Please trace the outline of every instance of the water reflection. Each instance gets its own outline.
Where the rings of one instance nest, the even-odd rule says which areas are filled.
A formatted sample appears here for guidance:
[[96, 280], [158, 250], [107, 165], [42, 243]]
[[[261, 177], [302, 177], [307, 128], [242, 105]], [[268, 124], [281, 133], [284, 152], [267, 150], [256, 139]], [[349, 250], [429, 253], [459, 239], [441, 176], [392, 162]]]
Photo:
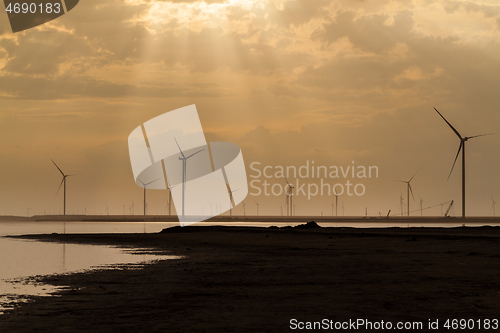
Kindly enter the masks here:
[[[55, 292], [56, 288], [52, 286], [30, 283], [26, 283], [26, 277], [40, 276], [54, 274], [61, 274], [97, 268], [109, 267], [119, 265], [144, 263], [154, 260], [176, 259], [176, 256], [156, 255], [150, 250], [142, 252], [138, 255], [129, 249], [125, 250], [118, 247], [42, 242], [23, 240], [0, 237], [0, 313], [18, 303], [29, 299], [26, 295], [36, 295], [45, 296]], [[76, 226], [77, 223], [67, 223], [67, 230], [64, 223], [0, 223], [0, 234], [7, 235], [12, 235], [42, 233], [63, 232], [73, 229], [80, 229], [80, 232], [89, 232], [88, 225]], [[107, 230], [110, 226], [99, 226], [94, 224], [92, 230], [96, 232]]]

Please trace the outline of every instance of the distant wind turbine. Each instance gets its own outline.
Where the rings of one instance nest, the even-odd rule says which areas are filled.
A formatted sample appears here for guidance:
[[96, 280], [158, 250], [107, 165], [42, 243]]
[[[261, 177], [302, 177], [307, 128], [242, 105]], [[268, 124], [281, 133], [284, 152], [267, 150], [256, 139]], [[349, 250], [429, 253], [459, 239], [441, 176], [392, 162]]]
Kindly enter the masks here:
[[461, 150], [462, 152], [462, 218], [465, 218], [465, 143], [470, 139], [482, 136], [494, 134], [492, 133], [484, 134], [466, 137], [462, 137], [458, 131], [452, 126], [436, 108], [434, 108], [441, 117], [449, 126], [458, 137], [460, 139], [460, 143], [458, 151], [450, 172], [448, 179], [449, 179], [454, 168], [456, 162]]
[[287, 187], [285, 190], [286, 196], [286, 200], [287, 216], [293, 216], [293, 193], [294, 185], [289, 183], [286, 178], [283, 179], [287, 182]]
[[495, 211], [495, 206], [496, 202], [494, 201], [493, 197], [491, 197], [492, 201], [493, 216], [495, 217], [496, 216]]
[[255, 202], [257, 206], [257, 216], [259, 216], [259, 203], [254, 199]]
[[185, 214], [185, 187], [186, 183], [187, 165], [187, 160], [205, 149], [202, 149], [192, 154], [187, 157], [184, 154], [177, 141], [175, 137], [174, 138], [174, 139], [182, 156], [183, 157], [179, 157], [179, 160], [181, 160], [183, 165], [182, 168], [183, 166], [182, 172], [183, 170], [182, 179], [182, 215], [184, 218]]
[[213, 206], [212, 203], [211, 203], [207, 201], [210, 205], [211, 209], [211, 214], [210, 212], [211, 216], [213, 216], [213, 209], [212, 211]]
[[244, 216], [246, 216], [246, 204], [243, 200], [242, 205], [243, 203], [243, 208]]
[[411, 192], [413, 199], [415, 201], [412, 189], [410, 183], [415, 176], [418, 172], [420, 170], [416, 170], [418, 171], [407, 181], [396, 180], [396, 181], [406, 183], [407, 185], [407, 216], [410, 216], [410, 211], [409, 198], [410, 192]]
[[146, 186], [160, 179], [159, 177], [158, 179], [156, 179], [150, 182], [146, 183], [143, 183], [140, 179], [139, 181], [143, 184], [144, 192], [144, 215], [146, 215]]
[[402, 192], [400, 195], [400, 204], [401, 214], [399, 215], [403, 216], [404, 212], [404, 200], [402, 196]]
[[423, 217], [423, 201], [420, 197], [419, 200], [420, 198], [420, 203], [421, 217]]
[[171, 211], [172, 195], [172, 189], [176, 187], [178, 185], [171, 186], [170, 182], [169, 182], [167, 178], [167, 181], [169, 192], [168, 204], [169, 212], [169, 216], [171, 215]]
[[51, 160], [58, 170], [59, 170], [63, 177], [57, 192], [56, 194], [56, 196], [59, 191], [61, 187], [63, 184], [64, 182], [64, 196], [63, 211], [63, 215], [66, 215], [66, 181], [67, 177], [72, 176], [73, 176], [73, 174], [69, 175], [64, 174], [64, 173], [52, 159]]
[[230, 216], [232, 216], [232, 209], [235, 205], [235, 203], [233, 197], [233, 193], [241, 189], [241, 188], [235, 190], [231, 190], [231, 189], [229, 185], [230, 184], [226, 184], [229, 196], [230, 202], [230, 208], [229, 213], [230, 211]]

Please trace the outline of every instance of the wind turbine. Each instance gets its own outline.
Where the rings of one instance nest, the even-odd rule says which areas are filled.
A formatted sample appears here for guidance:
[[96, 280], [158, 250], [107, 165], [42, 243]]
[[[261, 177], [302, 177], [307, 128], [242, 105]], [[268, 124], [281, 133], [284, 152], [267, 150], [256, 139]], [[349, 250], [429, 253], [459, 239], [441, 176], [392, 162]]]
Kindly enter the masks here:
[[334, 211], [333, 213], [334, 207], [333, 199], [332, 197], [332, 202], [330, 206], [332, 207], [332, 218], [334, 215]]
[[64, 174], [64, 173], [52, 159], [51, 160], [56, 167], [60, 172], [62, 174], [63, 178], [56, 194], [56, 196], [64, 182], [64, 198], [63, 211], [63, 215], [66, 215], [66, 181], [67, 177], [72, 176], [73, 176], [73, 174], [69, 175]]
[[187, 157], [184, 154], [177, 141], [175, 137], [174, 138], [174, 139], [177, 145], [182, 156], [183, 157], [179, 157], [179, 160], [181, 160], [183, 165], [183, 170], [182, 168], [183, 173], [182, 178], [182, 215], [184, 218], [185, 214], [185, 209], [184, 211], [185, 205], [185, 186], [186, 182], [187, 166], [187, 160], [205, 149], [202, 149], [192, 154]]
[[466, 137], [462, 137], [458, 131], [452, 126], [436, 108], [434, 108], [441, 117], [449, 126], [458, 137], [460, 139], [460, 143], [458, 151], [450, 172], [448, 179], [449, 179], [453, 170], [461, 150], [462, 150], [462, 218], [465, 218], [465, 143], [470, 139], [482, 136], [494, 134], [492, 133], [484, 134]]
[[411, 192], [413, 199], [414, 200], [415, 200], [412, 189], [410, 183], [415, 176], [418, 172], [420, 170], [416, 170], [418, 171], [407, 181], [396, 180], [396, 181], [406, 183], [407, 185], [407, 216], [410, 216], [410, 209], [409, 198], [410, 192]]
[[400, 204], [401, 214], [399, 215], [403, 216], [404, 212], [403, 214], [404, 210], [404, 200], [402, 196], [402, 192], [400, 195]]
[[169, 192], [168, 204], [169, 212], [169, 216], [171, 215], [171, 211], [172, 195], [172, 189], [176, 187], [178, 185], [171, 186], [170, 182], [169, 182], [167, 178], [167, 181]]
[[335, 205], [335, 215], [338, 216], [338, 196], [339, 195], [335, 194], [335, 202], [336, 200]]
[[496, 202], [494, 201], [493, 197], [491, 197], [492, 201], [493, 216], [495, 217], [496, 216], [495, 211], [495, 206]]
[[139, 181], [143, 184], [144, 190], [144, 215], [146, 215], [146, 186], [160, 179], [159, 177], [158, 179], [156, 179], [150, 182], [146, 183], [143, 183], [140, 179]]
[[27, 208], [27, 217], [29, 217], [29, 211], [33, 208]]
[[243, 206], [244, 215], [246, 218], [246, 203], [244, 201], [242, 202]]
[[420, 207], [421, 213], [421, 217], [423, 217], [423, 201], [419, 196], [420, 202]]
[[287, 189], [285, 189], [286, 195], [287, 195], [286, 199], [287, 209], [287, 216], [293, 216], [293, 193], [294, 185], [289, 183], [286, 178], [284, 178], [287, 183]]
[[230, 184], [226, 184], [230, 200], [230, 216], [232, 216], [232, 208], [235, 206], [233, 197], [233, 193], [241, 189], [241, 188], [235, 190], [231, 190], [231, 189], [229, 185]]
[[133, 199], [132, 198], [131, 213], [133, 215], [135, 215], [135, 207]]
[[259, 216], [259, 203], [254, 199], [255, 202], [257, 206], [257, 216]]

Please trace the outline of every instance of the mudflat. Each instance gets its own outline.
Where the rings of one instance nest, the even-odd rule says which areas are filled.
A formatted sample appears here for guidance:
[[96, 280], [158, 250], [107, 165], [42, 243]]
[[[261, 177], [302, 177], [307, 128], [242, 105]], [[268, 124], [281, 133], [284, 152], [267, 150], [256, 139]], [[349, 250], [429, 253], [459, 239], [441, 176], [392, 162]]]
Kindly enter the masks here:
[[0, 332], [290, 332], [292, 319], [302, 323], [329, 320], [336, 322], [363, 319], [375, 322], [422, 322], [424, 332], [430, 320], [444, 322], [448, 319], [498, 319], [500, 310], [500, 227], [354, 229], [350, 228], [292, 228], [204, 227], [192, 227], [170, 228], [159, 234], [114, 234], [34, 235], [21, 237], [48, 241], [108, 245], [139, 248], [150, 248], [183, 257], [179, 259], [159, 261], [149, 265], [35, 278], [39, 282], [68, 287], [55, 297], [40, 297], [0, 316]]

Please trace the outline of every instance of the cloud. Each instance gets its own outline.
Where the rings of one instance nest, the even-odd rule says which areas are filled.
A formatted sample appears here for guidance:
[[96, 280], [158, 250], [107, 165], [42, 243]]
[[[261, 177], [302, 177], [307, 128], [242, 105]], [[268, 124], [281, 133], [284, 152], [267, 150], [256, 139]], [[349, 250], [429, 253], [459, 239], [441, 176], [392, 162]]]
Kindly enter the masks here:
[[412, 29], [414, 23], [411, 12], [405, 10], [399, 12], [395, 15], [393, 25], [385, 24], [390, 16], [384, 15], [369, 15], [356, 18], [356, 13], [351, 11], [339, 12], [334, 22], [323, 25], [323, 30], [316, 31], [312, 37], [331, 44], [346, 36], [355, 47], [367, 52], [380, 53], [388, 50], [392, 48], [397, 44], [405, 41]]

